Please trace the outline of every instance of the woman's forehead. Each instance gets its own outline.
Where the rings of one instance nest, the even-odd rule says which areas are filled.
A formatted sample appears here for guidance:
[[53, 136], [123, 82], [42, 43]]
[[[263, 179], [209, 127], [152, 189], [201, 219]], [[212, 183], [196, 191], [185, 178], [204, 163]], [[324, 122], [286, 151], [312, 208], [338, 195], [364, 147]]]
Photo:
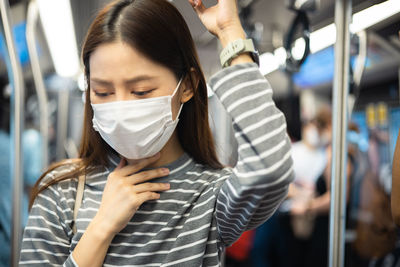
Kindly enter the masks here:
[[131, 67], [135, 67], [139, 65], [145, 67], [149, 65], [153, 65], [154, 64], [142, 55], [142, 54], [132, 47], [124, 43], [120, 42], [114, 42], [112, 43], [107, 43], [99, 45], [93, 52], [90, 57], [89, 61], [91, 72], [95, 70], [101, 70], [105, 68], [110, 67], [120, 66], [121, 69]]
[[142, 54], [140, 52], [129, 45], [122, 42], [114, 42], [112, 43], [108, 43], [98, 46], [91, 55], [89, 60], [90, 68], [90, 79], [106, 80], [117, 79], [124, 80], [124, 82], [136, 81], [137, 80], [148, 80], [173, 74], [167, 68], [149, 59]]

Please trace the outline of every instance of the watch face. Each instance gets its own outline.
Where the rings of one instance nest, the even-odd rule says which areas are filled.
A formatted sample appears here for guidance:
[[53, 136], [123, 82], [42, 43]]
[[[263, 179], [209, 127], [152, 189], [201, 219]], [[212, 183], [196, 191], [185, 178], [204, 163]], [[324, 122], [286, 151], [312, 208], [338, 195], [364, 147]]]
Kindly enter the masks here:
[[254, 62], [259, 66], [260, 66], [260, 62], [259, 55], [258, 51], [257, 51], [250, 53], [250, 54]]

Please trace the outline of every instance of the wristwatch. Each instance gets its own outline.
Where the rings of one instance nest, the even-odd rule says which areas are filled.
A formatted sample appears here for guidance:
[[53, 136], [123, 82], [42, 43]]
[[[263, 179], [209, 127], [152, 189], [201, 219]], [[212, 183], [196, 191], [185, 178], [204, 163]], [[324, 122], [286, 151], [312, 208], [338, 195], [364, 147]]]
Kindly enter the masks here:
[[253, 42], [251, 39], [238, 39], [228, 44], [222, 51], [220, 55], [220, 60], [222, 67], [226, 67], [229, 66], [232, 60], [241, 54], [246, 53], [250, 53], [250, 55], [254, 61], [258, 66], [259, 64], [259, 55], [258, 51], [255, 50]]

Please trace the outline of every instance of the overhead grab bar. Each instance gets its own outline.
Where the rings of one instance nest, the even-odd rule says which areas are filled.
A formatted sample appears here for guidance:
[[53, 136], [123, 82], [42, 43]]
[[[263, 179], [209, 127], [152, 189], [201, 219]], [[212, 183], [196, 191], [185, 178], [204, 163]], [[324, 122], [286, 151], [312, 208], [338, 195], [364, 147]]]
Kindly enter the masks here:
[[35, 35], [36, 31], [35, 31], [39, 17], [39, 12], [36, 0], [31, 0], [28, 5], [27, 20], [26, 36], [31, 65], [35, 87], [38, 99], [40, 116], [40, 131], [42, 138], [42, 169], [49, 165], [49, 155], [48, 157], [49, 149], [49, 118], [48, 99], [44, 82], [43, 76], [40, 65], [39, 60], [39, 56], [37, 51]]

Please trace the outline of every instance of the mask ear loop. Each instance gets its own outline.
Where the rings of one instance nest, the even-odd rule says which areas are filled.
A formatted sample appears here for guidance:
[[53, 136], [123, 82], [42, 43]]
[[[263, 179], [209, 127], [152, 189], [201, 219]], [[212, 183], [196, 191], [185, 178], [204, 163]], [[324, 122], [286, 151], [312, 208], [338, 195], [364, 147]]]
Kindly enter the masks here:
[[182, 80], [183, 82], [183, 76], [179, 81], [176, 88], [175, 89], [172, 95], [170, 96], [173, 97], [174, 97], [180, 87]]
[[[182, 76], [177, 85], [177, 86], [174, 91], [172, 95], [171, 96], [171, 101], [172, 103], [172, 99], [176, 94], [177, 92], [180, 87], [182, 80], [183, 82], [183, 78]], [[182, 110], [183, 106], [184, 103], [181, 103], [179, 110], [175, 119], [175, 120], [172, 121], [176, 122], [174, 121], [179, 120], [179, 117]], [[171, 107], [172, 109], [172, 104]], [[171, 113], [172, 115], [172, 112]]]

